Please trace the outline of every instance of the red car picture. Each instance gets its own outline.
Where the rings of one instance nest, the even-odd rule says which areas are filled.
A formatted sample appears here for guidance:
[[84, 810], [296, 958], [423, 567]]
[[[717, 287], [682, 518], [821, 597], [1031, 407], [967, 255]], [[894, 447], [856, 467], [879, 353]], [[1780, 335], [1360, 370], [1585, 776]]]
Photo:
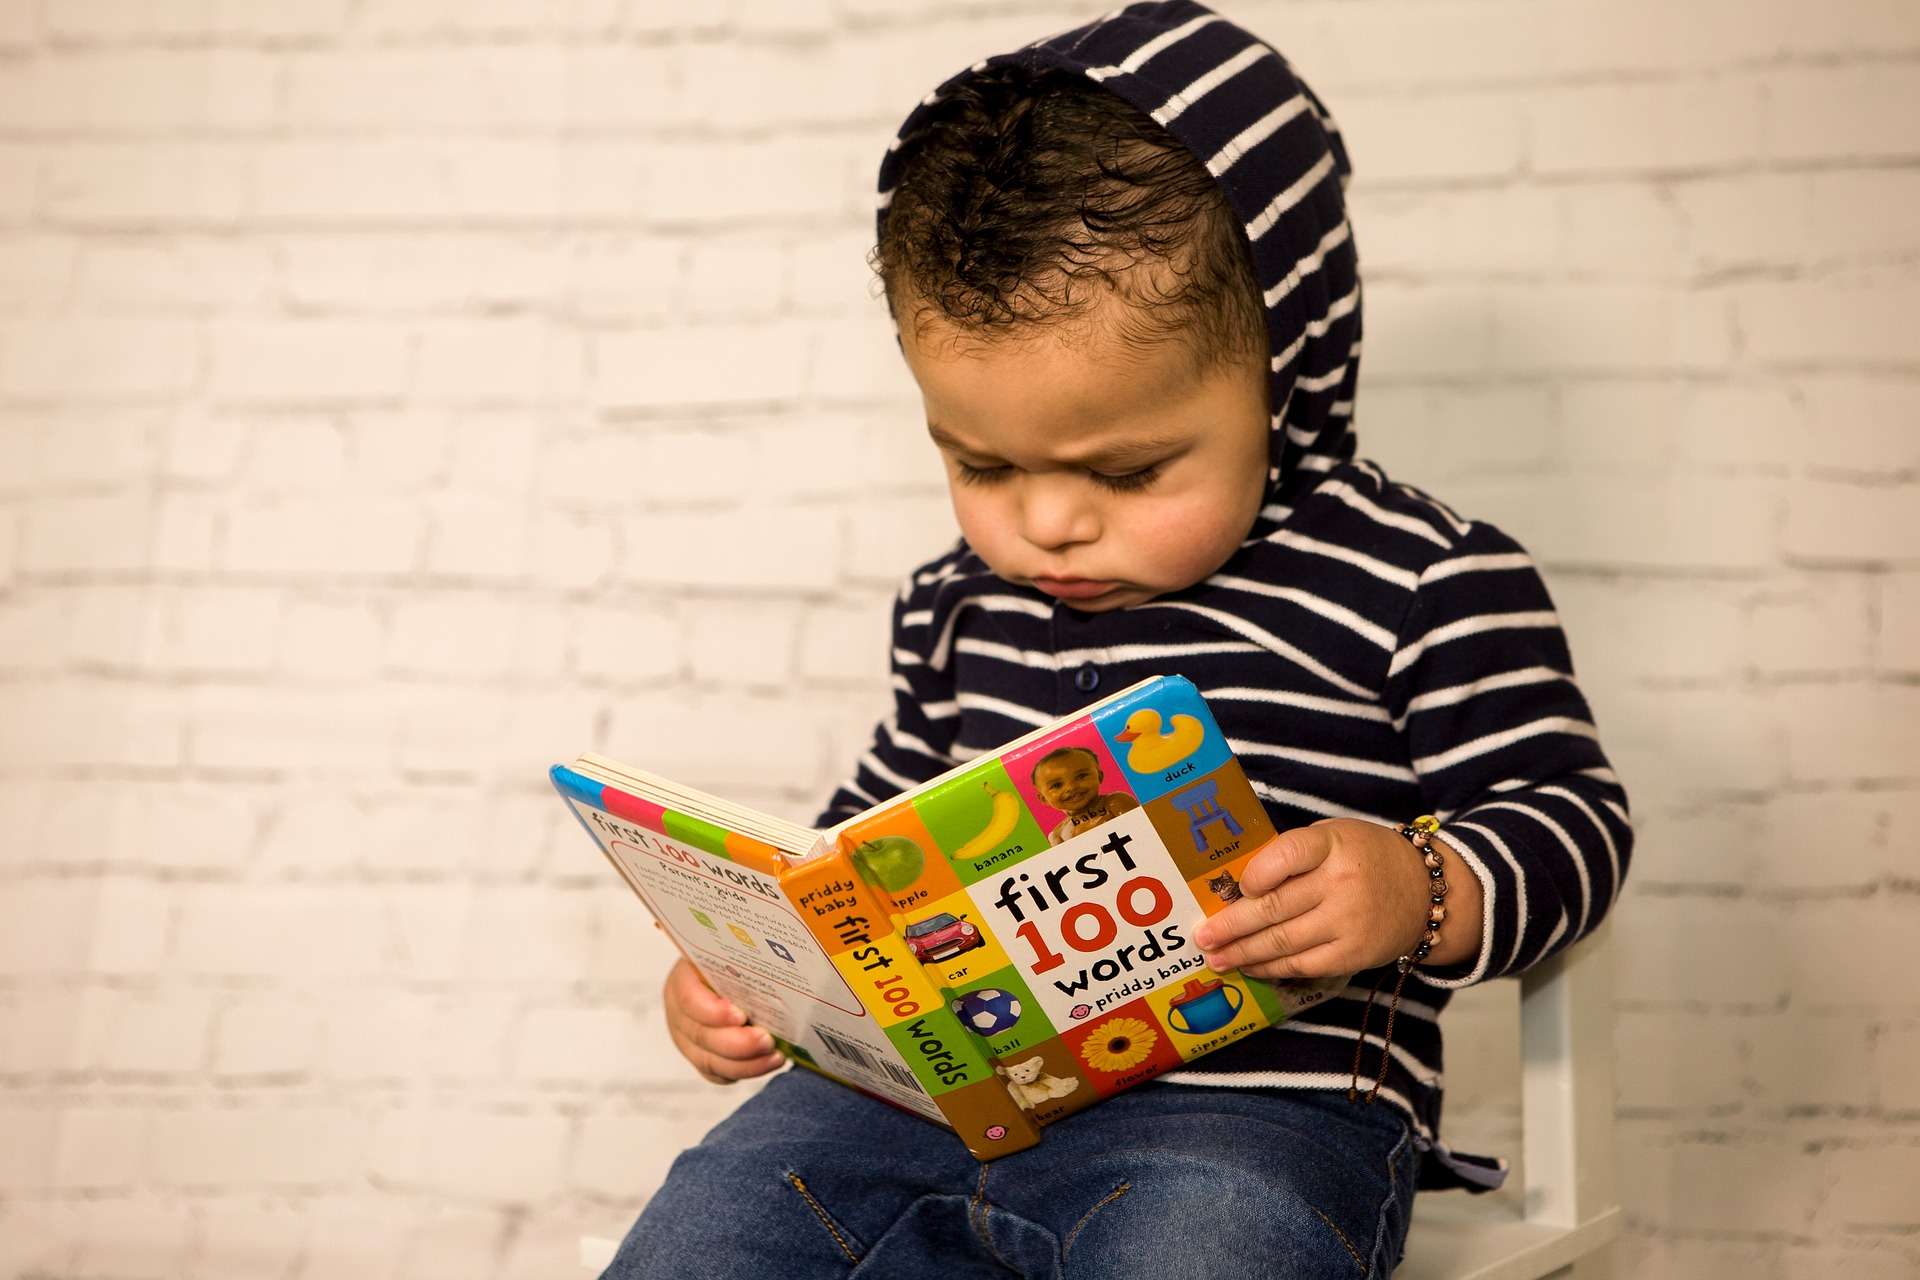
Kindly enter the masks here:
[[946, 960], [984, 944], [984, 940], [975, 926], [949, 913], [940, 913], [909, 925], [903, 932], [908, 945], [917, 960], [923, 964]]

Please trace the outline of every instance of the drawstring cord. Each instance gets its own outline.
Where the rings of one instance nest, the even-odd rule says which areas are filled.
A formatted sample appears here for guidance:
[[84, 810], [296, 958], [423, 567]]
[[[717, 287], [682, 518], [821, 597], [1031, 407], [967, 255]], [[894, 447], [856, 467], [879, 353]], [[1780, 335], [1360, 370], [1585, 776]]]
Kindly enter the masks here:
[[[1387, 1013], [1378, 1072], [1364, 1100], [1369, 1106], [1376, 1102], [1390, 1065], [1394, 1023], [1405, 982], [1416, 964], [1426, 959], [1438, 941], [1438, 929], [1447, 916], [1444, 901], [1448, 891], [1441, 854], [1431, 843], [1441, 824], [1433, 815], [1424, 815], [1398, 829], [1398, 834], [1408, 839], [1422, 856], [1429, 876], [1430, 906], [1423, 936], [1412, 951], [1394, 961], [1398, 974]], [[1356, 1101], [1359, 1093], [1361, 1064], [1372, 1010], [1387, 974], [1383, 971], [1376, 980], [1368, 996], [1360, 1026], [1347, 1096], [1350, 1103]]]
[[[1389, 1067], [1394, 1021], [1403, 987], [1412, 967], [1411, 963], [1397, 964], [1398, 975], [1389, 1006], [1383, 1037], [1379, 1070], [1364, 1100], [1370, 1106], [1376, 1101]], [[1356, 1101], [1359, 1089], [1361, 1064], [1371, 1012], [1386, 976], [1384, 970], [1369, 993], [1357, 1041], [1351, 1079], [1347, 1094], [1349, 1102]]]

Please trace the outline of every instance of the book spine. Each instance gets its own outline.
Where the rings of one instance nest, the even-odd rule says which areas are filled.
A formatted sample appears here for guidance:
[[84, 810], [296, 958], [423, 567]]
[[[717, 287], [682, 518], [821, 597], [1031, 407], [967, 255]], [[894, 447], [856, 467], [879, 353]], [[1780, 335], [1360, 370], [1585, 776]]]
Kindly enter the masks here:
[[[883, 887], [875, 887], [870, 876], [864, 886], [887, 917], [890, 927], [896, 935], [903, 935], [912, 921], [917, 909], [924, 916], [924, 904], [906, 901]], [[967, 967], [934, 962], [919, 964], [920, 972], [949, 1009], [958, 1010], [966, 990], [950, 976], [955, 972], [968, 973]], [[956, 1012], [956, 1023], [974, 1046], [992, 1065], [996, 1075], [1005, 1077], [1008, 1069], [1024, 1058], [1024, 1050], [1018, 1047], [1006, 1053], [997, 1052], [989, 1040], [959, 1018]], [[852, 840], [844, 839], [837, 855], [851, 867], [856, 846]], [[1042, 1126], [1059, 1116], [1051, 1110], [1032, 1117], [1032, 1123]]]
[[860, 876], [844, 853], [838, 850], [792, 867], [781, 876], [781, 886], [796, 911], [954, 1131], [977, 1159], [985, 1161], [1030, 1147], [1039, 1141], [1039, 1128], [995, 1072], [992, 1058], [949, 1006], [946, 994], [931, 980], [898, 931], [890, 905]]

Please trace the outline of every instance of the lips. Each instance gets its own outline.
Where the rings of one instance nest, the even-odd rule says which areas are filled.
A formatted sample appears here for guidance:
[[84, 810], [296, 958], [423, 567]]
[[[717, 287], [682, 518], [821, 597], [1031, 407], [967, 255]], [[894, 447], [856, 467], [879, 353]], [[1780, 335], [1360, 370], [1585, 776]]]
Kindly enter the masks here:
[[1040, 590], [1059, 599], [1088, 599], [1105, 594], [1113, 589], [1117, 584], [1111, 581], [1056, 577], [1035, 577], [1032, 584]]

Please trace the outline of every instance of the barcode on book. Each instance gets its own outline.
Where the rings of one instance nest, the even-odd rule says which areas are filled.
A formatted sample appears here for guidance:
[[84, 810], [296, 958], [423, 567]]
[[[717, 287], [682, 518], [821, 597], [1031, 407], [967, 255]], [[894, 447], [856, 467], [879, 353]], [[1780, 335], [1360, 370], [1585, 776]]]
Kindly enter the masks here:
[[884, 1074], [902, 1087], [917, 1092], [924, 1092], [918, 1082], [908, 1070], [893, 1062], [870, 1052], [861, 1046], [842, 1039], [823, 1027], [815, 1026], [814, 1030], [830, 1053], [848, 1062], [858, 1065], [871, 1074]]

